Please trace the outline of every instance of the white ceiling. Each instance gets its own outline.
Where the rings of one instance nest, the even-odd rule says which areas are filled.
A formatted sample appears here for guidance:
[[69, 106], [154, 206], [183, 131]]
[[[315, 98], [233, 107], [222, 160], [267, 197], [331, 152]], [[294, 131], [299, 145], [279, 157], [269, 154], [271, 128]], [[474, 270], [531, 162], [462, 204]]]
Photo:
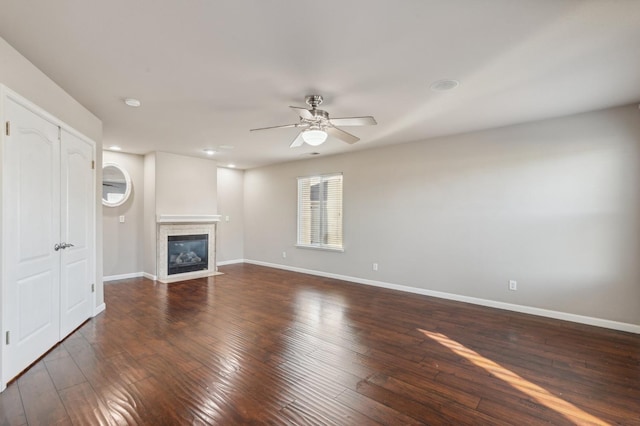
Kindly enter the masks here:
[[[243, 169], [301, 158], [314, 151], [326, 155], [576, 113], [640, 101], [640, 1], [562, 0], [267, 0], [74, 0], [2, 0], [0, 35], [104, 122], [104, 147], [117, 144], [126, 152], [142, 154], [157, 150], [204, 157], [203, 148], [232, 144], [236, 148], [215, 154], [221, 165], [233, 162]], [[286, 129], [249, 133], [250, 128], [295, 123], [298, 119], [287, 105], [304, 106], [304, 95], [318, 93], [326, 98], [322, 106], [332, 117], [374, 115], [379, 126], [344, 128], [362, 139], [356, 146], [330, 139], [320, 147], [288, 148], [298, 130]], [[441, 78], [456, 78], [462, 83], [455, 91], [440, 93], [429, 91], [430, 83]], [[127, 97], [139, 98], [143, 106], [133, 110], [121, 101]]]

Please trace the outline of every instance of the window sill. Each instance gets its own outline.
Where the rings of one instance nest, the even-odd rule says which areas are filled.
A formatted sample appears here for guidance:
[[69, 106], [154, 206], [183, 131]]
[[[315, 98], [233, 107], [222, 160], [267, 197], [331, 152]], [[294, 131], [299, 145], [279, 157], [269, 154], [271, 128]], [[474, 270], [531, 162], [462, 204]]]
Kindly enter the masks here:
[[321, 246], [312, 245], [308, 245], [296, 244], [295, 247], [304, 249], [308, 249], [324, 251], [337, 252], [344, 252], [344, 248], [336, 248]]

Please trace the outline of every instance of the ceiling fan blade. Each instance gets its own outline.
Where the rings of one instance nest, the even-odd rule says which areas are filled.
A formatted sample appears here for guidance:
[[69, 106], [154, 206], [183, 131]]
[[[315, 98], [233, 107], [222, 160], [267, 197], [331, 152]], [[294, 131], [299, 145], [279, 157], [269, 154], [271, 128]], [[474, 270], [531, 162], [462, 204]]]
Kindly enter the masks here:
[[361, 117], [351, 117], [335, 118], [329, 119], [330, 123], [336, 126], [353, 126], [374, 125], [378, 124], [377, 123], [373, 116], [363, 116]]
[[350, 144], [352, 144], [360, 140], [359, 138], [349, 133], [335, 127], [326, 127], [324, 130], [331, 136], [332, 136]]
[[250, 131], [256, 131], [273, 129], [286, 128], [290, 128], [297, 127], [301, 124], [297, 123], [296, 123], [294, 124], [285, 125], [266, 127], [260, 128], [250, 129]]
[[306, 119], [313, 119], [314, 117], [308, 109], [301, 107], [291, 106], [289, 107], [297, 111], [300, 117]]
[[290, 148], [294, 148], [299, 147], [303, 145], [304, 141], [302, 137], [303, 132], [300, 132], [291, 144], [290, 147]]

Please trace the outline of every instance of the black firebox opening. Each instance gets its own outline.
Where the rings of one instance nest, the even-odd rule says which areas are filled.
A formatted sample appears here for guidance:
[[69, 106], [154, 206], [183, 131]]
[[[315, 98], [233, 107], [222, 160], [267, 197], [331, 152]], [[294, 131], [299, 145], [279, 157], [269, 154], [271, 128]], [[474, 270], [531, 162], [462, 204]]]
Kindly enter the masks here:
[[208, 269], [208, 234], [202, 234], [200, 235], [184, 235], [168, 236], [168, 275], [204, 270]]

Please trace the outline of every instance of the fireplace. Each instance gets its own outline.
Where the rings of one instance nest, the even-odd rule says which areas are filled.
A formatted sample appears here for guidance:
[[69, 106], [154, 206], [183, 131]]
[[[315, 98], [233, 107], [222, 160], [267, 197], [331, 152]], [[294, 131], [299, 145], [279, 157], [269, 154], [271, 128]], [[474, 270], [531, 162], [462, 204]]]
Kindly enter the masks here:
[[167, 274], [171, 275], [189, 272], [208, 270], [208, 234], [200, 234], [198, 235], [169, 235], [167, 238], [167, 263], [168, 269]]
[[157, 225], [156, 256], [157, 280], [164, 283], [171, 283], [191, 279], [218, 275], [216, 264], [216, 225], [219, 221], [220, 215], [158, 215], [156, 221]]

